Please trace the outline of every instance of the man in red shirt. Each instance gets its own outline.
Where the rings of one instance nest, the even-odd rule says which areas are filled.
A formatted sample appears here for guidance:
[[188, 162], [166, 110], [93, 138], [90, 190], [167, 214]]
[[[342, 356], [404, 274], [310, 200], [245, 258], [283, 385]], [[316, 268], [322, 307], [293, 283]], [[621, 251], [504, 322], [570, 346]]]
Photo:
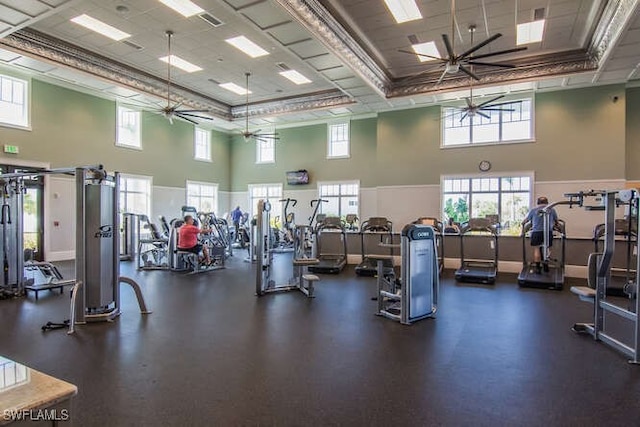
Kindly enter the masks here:
[[192, 216], [188, 215], [184, 217], [185, 224], [178, 229], [178, 250], [192, 252], [199, 255], [201, 250], [204, 256], [204, 261], [206, 264], [210, 264], [210, 259], [207, 246], [204, 246], [198, 243], [198, 236], [200, 233], [204, 233], [209, 230], [201, 229], [194, 225], [194, 220]]

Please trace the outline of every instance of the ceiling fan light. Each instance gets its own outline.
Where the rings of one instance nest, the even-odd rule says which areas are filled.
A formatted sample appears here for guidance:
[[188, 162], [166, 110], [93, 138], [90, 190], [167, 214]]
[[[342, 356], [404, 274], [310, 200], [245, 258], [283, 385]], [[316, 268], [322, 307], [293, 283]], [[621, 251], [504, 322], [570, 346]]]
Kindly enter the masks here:
[[232, 37], [234, 38], [226, 39], [225, 41], [243, 52], [252, 58], [264, 56], [270, 53], [264, 49], [244, 36]]
[[190, 73], [203, 70], [202, 68], [183, 59], [175, 55], [165, 56], [158, 59], [184, 71]]
[[524, 23], [517, 25], [517, 45], [520, 45], [534, 43], [542, 41], [544, 31], [545, 23], [545, 19], [541, 19], [541, 20]]
[[114, 27], [88, 15], [82, 14], [71, 19], [71, 21], [86, 28], [109, 38], [113, 40], [119, 41], [127, 38], [131, 36], [131, 35]]
[[251, 94], [252, 92], [234, 83], [224, 83], [218, 85], [223, 88], [239, 95], [244, 95]]
[[279, 73], [282, 76], [286, 78], [297, 85], [308, 84], [306, 83], [311, 83], [311, 80], [310, 80], [306, 77], [297, 71], [295, 70], [286, 70], [288, 71], [283, 71]]
[[417, 6], [415, 0], [384, 0], [387, 7], [393, 16], [397, 23], [401, 23], [415, 20], [422, 19], [421, 13]]
[[437, 59], [428, 57], [422, 55], [427, 55], [433, 57], [441, 57], [439, 52], [434, 41], [422, 43], [412, 45], [412, 48], [415, 53], [420, 55], [417, 56], [420, 62], [433, 61]]
[[445, 68], [445, 72], [448, 74], [454, 74], [458, 72], [460, 67], [459, 63], [447, 63]]
[[204, 10], [194, 3], [189, 0], [158, 0], [163, 4], [179, 13], [185, 17], [188, 17], [204, 12]]

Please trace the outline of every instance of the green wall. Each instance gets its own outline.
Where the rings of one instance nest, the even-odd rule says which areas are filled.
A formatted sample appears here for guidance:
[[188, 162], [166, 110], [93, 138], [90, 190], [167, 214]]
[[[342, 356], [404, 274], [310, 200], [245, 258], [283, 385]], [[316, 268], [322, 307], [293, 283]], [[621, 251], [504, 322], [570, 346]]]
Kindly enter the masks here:
[[[236, 191], [245, 191], [248, 183], [283, 182], [286, 170], [309, 169], [314, 181], [360, 179], [362, 187], [439, 184], [441, 175], [478, 173], [478, 165], [481, 160], [490, 160], [493, 172], [534, 171], [537, 181], [555, 181], [609, 179], [624, 179], [640, 157], [640, 119], [631, 124], [625, 118], [625, 113], [638, 115], [640, 99], [639, 91], [631, 91], [632, 112], [626, 110], [625, 85], [611, 85], [588, 88], [536, 93], [535, 98], [535, 142], [440, 149], [440, 107], [436, 106], [380, 113], [376, 118], [351, 121], [352, 150], [350, 159], [326, 160], [327, 124], [305, 126], [278, 130], [282, 141], [277, 145], [276, 164], [255, 165], [255, 145], [235, 137], [231, 151], [232, 173], [232, 188]], [[632, 152], [635, 163], [627, 157], [628, 151]], [[631, 134], [639, 135], [631, 140]]]
[[440, 107], [436, 106], [379, 113], [377, 117], [351, 120], [351, 156], [346, 159], [326, 159], [327, 124], [320, 124], [278, 129], [280, 141], [276, 144], [276, 164], [255, 165], [255, 142], [245, 142], [240, 135], [212, 131], [213, 163], [193, 161], [193, 125], [177, 120], [172, 125], [160, 115], [143, 113], [142, 150], [115, 147], [115, 102], [32, 79], [32, 131], [0, 127], [0, 144], [12, 144], [20, 147], [19, 155], [3, 155], [9, 158], [50, 163], [53, 168], [101, 163], [109, 170], [153, 176], [155, 185], [182, 188], [186, 179], [218, 183], [221, 191], [245, 191], [250, 183], [284, 182], [286, 170], [308, 169], [313, 183], [307, 187], [284, 187], [300, 189], [314, 188], [317, 181], [358, 179], [365, 188], [378, 186], [439, 184], [441, 175], [477, 173], [479, 161], [486, 159], [492, 163], [492, 172], [535, 171], [537, 181], [612, 179], [640, 180], [640, 115], [640, 88], [626, 88], [623, 84], [541, 93], [535, 96], [535, 142], [440, 149]]
[[33, 161], [48, 162], [54, 167], [67, 167], [92, 164], [103, 164], [107, 170], [153, 176], [154, 185], [184, 188], [186, 179], [219, 183], [220, 190], [229, 190], [229, 136], [225, 133], [212, 131], [212, 163], [193, 160], [193, 125], [175, 119], [173, 126], [160, 115], [144, 112], [142, 118], [142, 150], [129, 149], [115, 146], [116, 111], [115, 102], [32, 79], [31, 131], [0, 127], [0, 144], [11, 144], [19, 146], [19, 155], [5, 155], [6, 157]]
[[627, 180], [640, 181], [640, 87], [628, 89], [626, 95], [626, 176]]
[[276, 162], [272, 164], [255, 164], [256, 154], [256, 142], [245, 142], [241, 136], [234, 136], [231, 148], [231, 173], [232, 191], [246, 191], [249, 183], [276, 183], [285, 182], [285, 171], [304, 169], [309, 171], [311, 179], [311, 186], [284, 186], [290, 189], [298, 189], [315, 188], [316, 181], [349, 180], [359, 179], [363, 187], [376, 186], [376, 118], [354, 120], [350, 121], [351, 143], [350, 158], [327, 160], [327, 124], [322, 124], [276, 130], [280, 139], [276, 146]]

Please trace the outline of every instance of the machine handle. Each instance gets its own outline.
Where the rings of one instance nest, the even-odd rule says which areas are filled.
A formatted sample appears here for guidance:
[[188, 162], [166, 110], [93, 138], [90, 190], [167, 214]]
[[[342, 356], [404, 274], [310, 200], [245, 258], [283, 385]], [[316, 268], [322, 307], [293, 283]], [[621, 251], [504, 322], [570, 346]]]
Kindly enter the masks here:
[[11, 209], [10, 205], [6, 204], [3, 204], [1, 214], [0, 225], [9, 224], [11, 224]]

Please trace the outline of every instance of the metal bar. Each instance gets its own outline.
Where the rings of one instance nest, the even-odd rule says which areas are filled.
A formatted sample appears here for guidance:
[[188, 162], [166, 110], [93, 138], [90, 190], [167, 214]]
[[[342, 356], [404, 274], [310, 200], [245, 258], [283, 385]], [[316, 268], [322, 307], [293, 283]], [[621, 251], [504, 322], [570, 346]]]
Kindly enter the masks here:
[[[112, 209], [111, 215], [112, 231], [112, 286], [114, 293], [114, 301], [117, 311], [120, 311], [121, 304], [120, 297], [120, 289], [119, 285], [120, 269], [119, 254], [120, 250], [119, 213], [119, 199], [120, 177], [119, 171], [114, 173], [114, 185], [111, 189], [112, 201], [111, 205]], [[137, 215], [134, 223], [137, 227], [137, 234], [139, 238], [139, 221]], [[131, 247], [132, 252], [137, 249], [135, 248]], [[136, 259], [132, 256], [132, 262]]]
[[634, 359], [634, 361], [637, 360], [636, 351], [631, 347], [623, 343], [607, 334], [603, 332], [597, 333], [597, 338], [607, 344], [619, 351]]
[[[76, 170], [75, 182], [76, 184], [76, 251], [75, 274], [76, 280], [82, 283], [86, 283], [86, 264], [85, 241], [86, 236], [85, 215], [85, 204], [84, 171], [81, 167]], [[79, 323], [85, 323], [85, 318], [86, 304], [84, 286], [80, 286], [73, 294], [74, 299], [80, 299], [74, 304], [75, 310], [75, 314], [74, 318], [77, 318]]]
[[148, 314], [153, 313], [147, 307], [139, 284], [132, 279], [125, 276], [121, 276], [117, 279], [119, 283], [126, 283], [130, 285], [133, 289], [135, 293], [137, 299], [141, 314]]
[[628, 310], [622, 308], [614, 304], [610, 303], [606, 301], [600, 301], [600, 306], [601, 304], [602, 309], [632, 321], [636, 320], [637, 316], [636, 314]]
[[[82, 286], [82, 281], [77, 281], [73, 287], [71, 291], [70, 310], [70, 316], [69, 329], [67, 334], [72, 334], [75, 332], [76, 316], [77, 309], [76, 308], [77, 300], [77, 296]], [[83, 321], [77, 323], [85, 323], [83, 318]]]
[[40, 170], [32, 172], [18, 172], [3, 174], [0, 177], [0, 179], [8, 179], [24, 177], [37, 176], [41, 176], [53, 174], [62, 174], [75, 175], [78, 170], [98, 172], [104, 173], [103, 165], [93, 165], [89, 166], [85, 166], [72, 168], [66, 168], [50, 169]]

